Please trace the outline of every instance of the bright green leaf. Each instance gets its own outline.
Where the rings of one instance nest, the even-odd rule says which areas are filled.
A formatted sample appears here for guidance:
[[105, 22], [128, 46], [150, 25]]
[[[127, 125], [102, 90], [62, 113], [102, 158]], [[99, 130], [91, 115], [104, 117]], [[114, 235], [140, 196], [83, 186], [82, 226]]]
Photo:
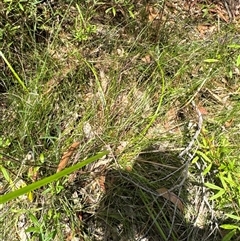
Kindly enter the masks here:
[[75, 165], [65, 169], [57, 173], [38, 181], [26, 186], [14, 191], [4, 195], [0, 196], [0, 204], [1, 204], [16, 198], [24, 194], [28, 193], [41, 187], [45, 185], [55, 181], [62, 177], [63, 177], [91, 163], [97, 160], [107, 154], [108, 154], [108, 151], [104, 151], [94, 156], [80, 162]]
[[20, 78], [11, 65], [9, 61], [8, 63], [8, 61], [1, 50], [0, 51], [0, 57], [2, 57], [4, 61], [7, 65], [17, 80], [20, 85], [21, 85], [24, 90], [28, 92], [28, 90], [24, 83]]
[[24, 11], [23, 5], [19, 2], [19, 4], [18, 4], [20, 9], [23, 11]]
[[230, 241], [232, 237], [236, 234], [236, 229], [233, 229], [233, 230], [226, 234], [221, 241]]
[[44, 155], [45, 154], [41, 153], [39, 158], [41, 163], [43, 163], [45, 158], [44, 159]]
[[224, 177], [224, 179], [229, 185], [230, 183], [231, 188], [232, 187], [238, 186], [237, 185], [232, 178], [230, 171], [228, 174], [228, 177]]
[[237, 66], [240, 66], [240, 55], [238, 55], [236, 63]]
[[28, 200], [31, 202], [33, 202], [34, 196], [33, 197], [33, 192], [29, 192], [28, 195]]
[[240, 216], [238, 216], [230, 214], [226, 214], [226, 216], [228, 216], [230, 218], [240, 221]]
[[134, 13], [130, 10], [128, 10], [128, 12], [131, 18], [134, 19], [135, 19], [135, 17]]
[[7, 182], [11, 185], [13, 184], [13, 182], [8, 172], [4, 167], [0, 165], [0, 170], [2, 173]]
[[221, 177], [221, 173], [219, 177], [221, 182], [224, 189], [227, 190], [228, 188], [228, 187], [224, 179], [225, 179], [222, 175]]
[[207, 139], [203, 137], [202, 139], [203, 147], [208, 148], [209, 148], [209, 145], [207, 140], [205, 140]]
[[37, 233], [41, 233], [42, 230], [40, 228], [36, 227], [30, 227], [26, 229], [25, 232]]
[[240, 45], [238, 44], [232, 44], [230, 45], [226, 46], [230, 48], [239, 49], [240, 47]]
[[204, 169], [203, 174], [204, 176], [210, 172], [212, 165], [212, 163], [211, 163]]
[[214, 200], [222, 196], [225, 192], [225, 190], [223, 189], [221, 190], [211, 197], [209, 200]]
[[215, 59], [205, 59], [204, 62], [207, 63], [215, 63], [220, 61], [216, 59]]
[[208, 161], [206, 162], [212, 163], [212, 160], [204, 153], [200, 151], [195, 152], [204, 159], [202, 160]]
[[219, 226], [221, 227], [221, 228], [229, 230], [234, 229], [239, 229], [239, 226], [230, 224], [224, 224]]
[[199, 156], [195, 156], [192, 161], [192, 164], [194, 164], [199, 160]]
[[205, 186], [211, 189], [218, 190], [224, 190], [222, 188], [213, 184], [207, 182], [206, 184], [205, 182]]
[[28, 215], [32, 222], [36, 227], [40, 227], [40, 224], [37, 218], [31, 213], [28, 214]]

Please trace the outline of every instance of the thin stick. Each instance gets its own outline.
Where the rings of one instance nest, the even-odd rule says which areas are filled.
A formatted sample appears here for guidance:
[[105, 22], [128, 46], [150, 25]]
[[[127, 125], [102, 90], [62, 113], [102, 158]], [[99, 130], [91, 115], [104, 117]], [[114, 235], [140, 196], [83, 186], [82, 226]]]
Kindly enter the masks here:
[[202, 115], [200, 111], [196, 106], [194, 102], [195, 101], [192, 101], [192, 105], [194, 106], [196, 111], [198, 115], [198, 128], [193, 137], [192, 138], [192, 139], [188, 145], [179, 155], [180, 158], [183, 159], [183, 156], [188, 153], [189, 153], [190, 149], [191, 150], [194, 143], [198, 137], [201, 131], [203, 123], [203, 119]]

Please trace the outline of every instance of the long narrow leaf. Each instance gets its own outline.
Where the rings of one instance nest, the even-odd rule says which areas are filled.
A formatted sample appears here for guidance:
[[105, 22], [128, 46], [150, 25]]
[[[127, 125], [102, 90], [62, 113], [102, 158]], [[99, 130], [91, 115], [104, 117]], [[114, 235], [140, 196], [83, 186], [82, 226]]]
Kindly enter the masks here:
[[[238, 216], [230, 214], [226, 214], [226, 216], [228, 216], [230, 218], [240, 221], [240, 216]], [[240, 228], [240, 227], [239, 226], [239, 228]]]
[[210, 200], [214, 200], [224, 195], [225, 191], [223, 188], [222, 190], [218, 190], [220, 191], [218, 192], [209, 199]]
[[4, 203], [20, 196], [24, 194], [28, 193], [45, 185], [54, 181], [58, 180], [58, 179], [67, 175], [77, 170], [78, 169], [83, 167], [97, 160], [107, 154], [108, 154], [107, 150], [96, 155], [78, 163], [75, 165], [65, 169], [55, 174], [38, 181], [17, 190], [4, 195], [0, 196], [0, 204]]
[[203, 160], [207, 161], [208, 163], [212, 163], [212, 161], [206, 154], [201, 151], [198, 150], [196, 153], [197, 154], [203, 158]]
[[28, 91], [28, 90], [24, 83], [20, 78], [11, 65], [6, 58], [2, 52], [3, 51], [0, 51], [0, 55], [8, 66], [11, 71], [17, 80], [20, 85], [21, 85], [24, 90], [24, 91]]
[[211, 183], [207, 182], [206, 184], [205, 182], [205, 186], [211, 189], [217, 190], [221, 190], [224, 189]]
[[236, 229], [233, 230], [228, 233], [223, 237], [222, 241], [231, 241], [232, 237], [236, 234]]

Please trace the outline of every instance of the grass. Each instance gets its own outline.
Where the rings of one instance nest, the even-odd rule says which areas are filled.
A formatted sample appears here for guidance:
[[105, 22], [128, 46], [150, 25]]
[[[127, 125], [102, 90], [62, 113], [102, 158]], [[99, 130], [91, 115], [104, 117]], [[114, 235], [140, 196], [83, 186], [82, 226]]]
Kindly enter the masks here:
[[[89, 1], [82, 3], [62, 1], [57, 2], [29, 3], [20, 1], [0, 3], [1, 23], [0, 27], [2, 67], [1, 77], [0, 180], [1, 202], [7, 194], [24, 186], [30, 187], [48, 176], [50, 183], [1, 205], [0, 228], [0, 240], [212, 240], [235, 240], [239, 235], [239, 119], [239, 44], [236, 34], [238, 23], [224, 23], [210, 13], [191, 18], [185, 8], [173, 9], [168, 5], [146, 5], [141, 1], [113, 1], [109, 2]], [[80, 161], [91, 157], [104, 150], [110, 151], [108, 155], [57, 180], [53, 178], [63, 157], [67, 155], [68, 166], [78, 165]], [[71, 145], [79, 141], [79, 147], [71, 152]], [[199, 128], [201, 132], [193, 139]], [[183, 212], [180, 207], [181, 203], [185, 207]], [[203, 115], [203, 124], [199, 122]], [[151, 22], [152, 17], [157, 18]]]

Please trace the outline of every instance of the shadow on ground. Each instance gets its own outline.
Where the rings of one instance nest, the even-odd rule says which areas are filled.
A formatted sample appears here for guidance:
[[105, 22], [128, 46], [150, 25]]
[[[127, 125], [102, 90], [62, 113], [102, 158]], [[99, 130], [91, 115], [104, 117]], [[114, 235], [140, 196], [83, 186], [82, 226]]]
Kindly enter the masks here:
[[[127, 171], [119, 170], [111, 170], [107, 172], [105, 182], [105, 195], [102, 197], [100, 205], [97, 209], [93, 220], [93, 216], [85, 221], [88, 226], [90, 220], [94, 226], [88, 234], [93, 238], [90, 240], [119, 241], [131, 240], [142, 241], [163, 241], [167, 240], [186, 241], [196, 240], [200, 241], [221, 240], [219, 230], [212, 228], [207, 220], [207, 214], [203, 215], [205, 219], [201, 225], [198, 218], [202, 215], [199, 213], [201, 202], [198, 203], [200, 207], [196, 207], [197, 199], [202, 200], [204, 196], [198, 197], [190, 197], [189, 193], [197, 194], [196, 190], [189, 190], [189, 188], [193, 189], [194, 185], [190, 183], [189, 179], [182, 183], [184, 165], [175, 152], [152, 152], [140, 156], [136, 161], [132, 169]], [[170, 195], [165, 197], [157, 195], [156, 189], [165, 188], [173, 190]], [[182, 211], [176, 200], [184, 205], [185, 210]], [[191, 203], [193, 199], [195, 203]]]

